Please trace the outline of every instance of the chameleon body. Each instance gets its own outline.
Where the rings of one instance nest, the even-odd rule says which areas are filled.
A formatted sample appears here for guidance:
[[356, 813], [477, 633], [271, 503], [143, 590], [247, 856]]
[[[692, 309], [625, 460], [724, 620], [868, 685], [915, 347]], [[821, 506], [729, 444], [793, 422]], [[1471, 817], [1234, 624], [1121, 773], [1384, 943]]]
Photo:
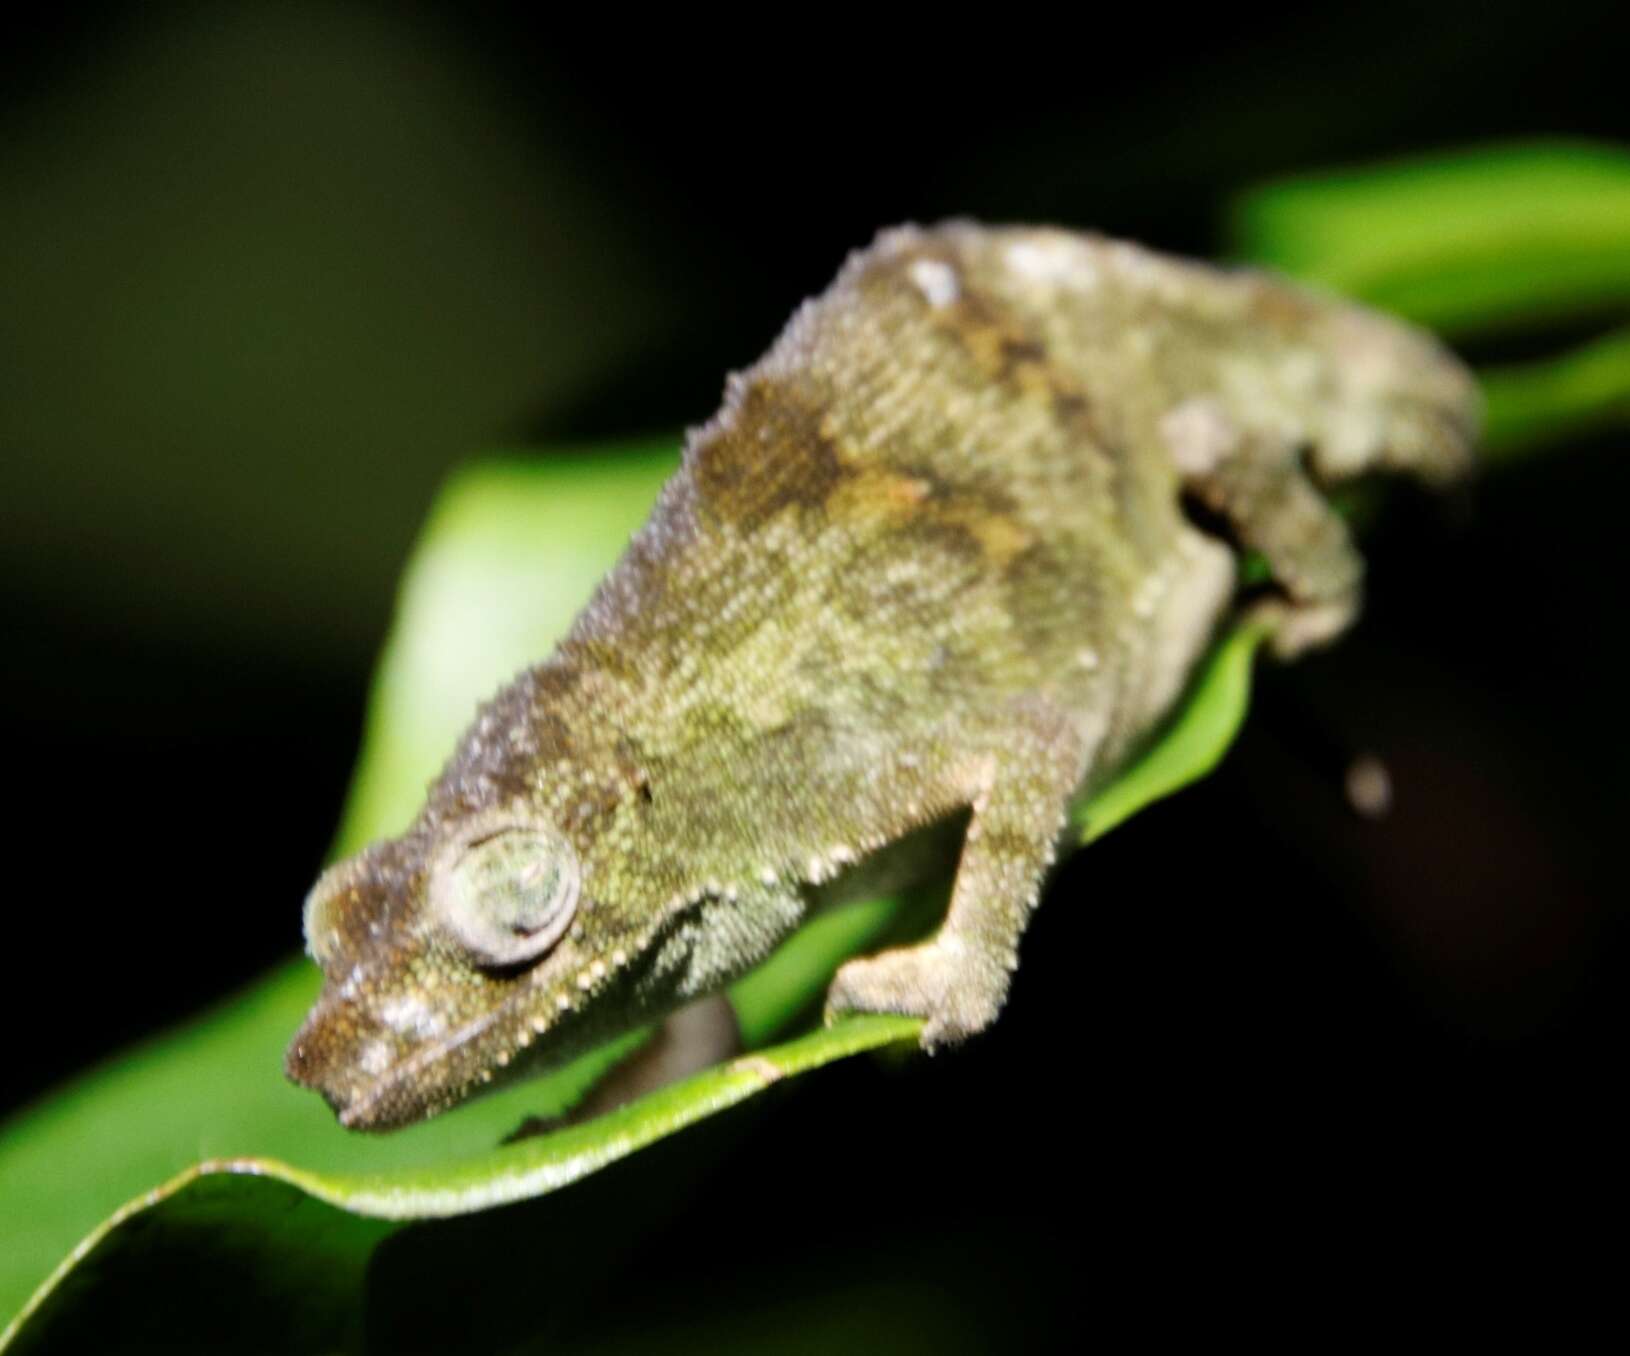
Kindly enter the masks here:
[[494, 1082], [543, 1066], [718, 988], [760, 960], [801, 920], [814, 893], [930, 824], [960, 829], [960, 855], [945, 923], [929, 941], [848, 962], [830, 987], [829, 1010], [917, 1014], [930, 1048], [975, 1034], [995, 1019], [1071, 800], [1111, 775], [1168, 710], [1236, 597], [1238, 547], [1264, 557], [1276, 589], [1255, 604], [1285, 656], [1331, 639], [1356, 615], [1362, 563], [1322, 490], [1367, 470], [1398, 470], [1441, 484], [1468, 471], [1478, 400], [1468, 373], [1434, 341], [1396, 321], [1254, 272], [1228, 272], [1085, 234], [955, 223], [890, 231], [849, 259], [826, 294], [804, 305], [759, 364], [729, 379], [723, 411], [688, 438], [681, 469], [562, 644], [483, 707], [407, 832], [327, 871], [307, 901], [306, 938], [327, 984], [287, 1055], [290, 1076], [323, 1092], [348, 1126], [386, 1129], [433, 1113]]

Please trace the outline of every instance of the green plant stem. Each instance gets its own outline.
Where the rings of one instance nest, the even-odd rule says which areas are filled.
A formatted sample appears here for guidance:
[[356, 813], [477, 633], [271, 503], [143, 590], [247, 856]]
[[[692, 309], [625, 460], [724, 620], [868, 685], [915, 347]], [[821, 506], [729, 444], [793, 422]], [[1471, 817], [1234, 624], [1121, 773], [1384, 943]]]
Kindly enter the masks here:
[[1518, 365], [1490, 368], [1479, 373], [1487, 401], [1486, 454], [1490, 462], [1502, 462], [1597, 430], [1630, 425], [1630, 328], [1625, 328], [1555, 358]]

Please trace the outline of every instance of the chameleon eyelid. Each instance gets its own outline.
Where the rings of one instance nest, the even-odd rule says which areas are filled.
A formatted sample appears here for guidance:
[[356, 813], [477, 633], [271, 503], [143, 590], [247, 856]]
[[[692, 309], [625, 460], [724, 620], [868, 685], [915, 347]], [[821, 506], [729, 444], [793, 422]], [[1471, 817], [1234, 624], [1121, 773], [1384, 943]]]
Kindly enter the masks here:
[[486, 967], [510, 966], [537, 959], [564, 935], [575, 914], [581, 888], [581, 872], [576, 853], [569, 841], [551, 825], [508, 817], [486, 817], [466, 827], [438, 853], [432, 865], [428, 889], [430, 912], [451, 939], [477, 964]]

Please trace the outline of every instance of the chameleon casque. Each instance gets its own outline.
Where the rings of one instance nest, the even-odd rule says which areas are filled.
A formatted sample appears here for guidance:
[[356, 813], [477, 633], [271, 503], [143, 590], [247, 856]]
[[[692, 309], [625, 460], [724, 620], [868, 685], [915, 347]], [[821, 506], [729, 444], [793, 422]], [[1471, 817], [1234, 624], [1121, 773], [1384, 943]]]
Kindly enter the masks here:
[[1238, 549], [1260, 553], [1275, 588], [1253, 603], [1283, 657], [1330, 640], [1352, 622], [1360, 603], [1362, 560], [1321, 491], [1368, 470], [1403, 471], [1439, 485], [1467, 473], [1480, 409], [1472, 378], [1437, 342], [1399, 322], [1259, 273], [1224, 271], [1087, 234], [954, 223], [889, 231], [849, 259], [828, 291], [799, 310], [765, 358], [728, 382], [723, 411], [688, 438], [681, 468], [562, 644], [481, 708], [410, 829], [324, 873], [306, 903], [305, 934], [326, 986], [287, 1054], [289, 1076], [322, 1092], [348, 1127], [385, 1130], [432, 1114], [491, 1084], [539, 1069], [720, 987], [762, 959], [842, 877], [938, 823], [962, 841], [948, 912], [937, 934], [920, 944], [849, 961], [831, 984], [828, 1010], [917, 1014], [929, 1049], [960, 1040], [990, 1025], [1003, 1004], [1023, 930], [1075, 799], [1113, 774], [1176, 701], [1196, 660], [1237, 602]]

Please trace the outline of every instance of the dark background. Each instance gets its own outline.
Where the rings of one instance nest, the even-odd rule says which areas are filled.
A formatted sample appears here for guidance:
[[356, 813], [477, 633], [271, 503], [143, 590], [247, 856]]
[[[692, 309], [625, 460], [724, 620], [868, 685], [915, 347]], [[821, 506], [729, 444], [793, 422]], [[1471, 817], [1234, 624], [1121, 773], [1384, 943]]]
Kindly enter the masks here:
[[[538, 6], [99, 5], [12, 35], [0, 59], [0, 725], [9, 778], [4, 1109], [242, 985], [299, 944], [299, 900], [324, 858], [358, 740], [367, 677], [414, 530], [447, 468], [481, 449], [590, 441], [680, 428], [712, 413], [725, 371], [757, 356], [791, 310], [882, 224], [960, 214], [1091, 226], [1183, 252], [1216, 253], [1222, 206], [1243, 186], [1295, 171], [1500, 138], [1557, 134], [1630, 141], [1624, 7], [1497, 4], [1262, 10], [919, 13], [907, 23], [799, 7], [750, 11], [714, 32], [625, 12], [592, 29]], [[1075, 859], [1036, 918], [1010, 1011], [974, 1048], [902, 1071], [855, 1063], [785, 1093], [633, 1255], [610, 1332], [686, 1332], [721, 1307], [746, 1325], [830, 1294], [904, 1350], [944, 1319], [975, 1349], [1087, 1327], [1133, 1277], [1172, 1302], [1223, 1286], [1243, 1304], [1294, 1258], [1384, 1283], [1395, 1254], [1535, 1237], [1518, 1211], [1563, 1200], [1601, 1209], [1616, 1180], [1629, 959], [1623, 903], [1622, 516], [1627, 459], [1623, 435], [1572, 445], [1498, 474], [1449, 507], [1398, 497], [1370, 544], [1374, 586], [1364, 626], [1335, 653], [1264, 678], [1249, 729], [1221, 772]], [[1341, 770], [1360, 749], [1385, 758], [1397, 792], [1390, 819], [1366, 824], [1343, 806]], [[1509, 360], [1579, 335], [1514, 334], [1469, 356]], [[597, 1186], [637, 1233], [641, 1202]]]

